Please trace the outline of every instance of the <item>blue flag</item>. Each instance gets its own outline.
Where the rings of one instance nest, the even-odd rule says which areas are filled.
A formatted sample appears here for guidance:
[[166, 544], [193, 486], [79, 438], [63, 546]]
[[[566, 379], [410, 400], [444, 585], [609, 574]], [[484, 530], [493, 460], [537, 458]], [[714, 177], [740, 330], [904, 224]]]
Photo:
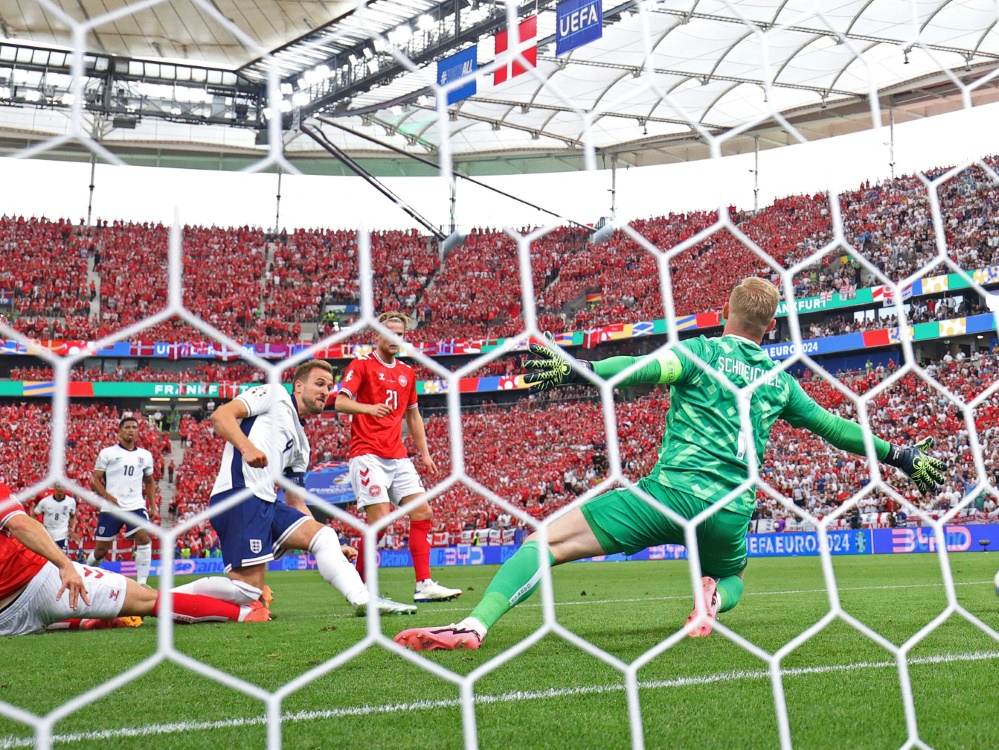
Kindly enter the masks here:
[[602, 37], [602, 5], [601, 0], [567, 0], [557, 5], [556, 50], [556, 56], [561, 55]]
[[451, 105], [476, 94], [477, 90], [477, 82], [474, 74], [477, 70], [477, 44], [469, 48], [446, 58], [439, 60], [437, 66], [437, 83], [442, 86], [462, 78], [467, 79], [463, 85], [447, 92], [447, 104]]

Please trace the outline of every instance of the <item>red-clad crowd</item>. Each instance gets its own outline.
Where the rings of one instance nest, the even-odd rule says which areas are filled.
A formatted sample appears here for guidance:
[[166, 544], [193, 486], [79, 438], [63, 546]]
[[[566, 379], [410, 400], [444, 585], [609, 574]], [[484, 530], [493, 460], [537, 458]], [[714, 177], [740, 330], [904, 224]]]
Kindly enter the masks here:
[[[163, 309], [166, 301], [168, 229], [161, 225], [103, 221], [91, 229], [64, 221], [0, 218], [0, 291], [12, 292], [15, 327], [35, 338], [93, 339]], [[359, 298], [357, 237], [351, 231], [301, 230], [275, 237], [253, 228], [185, 227], [182, 234], [184, 301], [189, 310], [241, 343], [291, 343], [303, 337], [302, 323], [319, 324], [319, 338], [331, 332], [323, 315], [328, 305], [357, 305]], [[505, 232], [477, 228], [440, 263], [435, 243], [413, 230], [374, 233], [371, 237], [373, 293], [379, 308], [411, 311], [420, 325], [413, 337], [423, 341], [508, 336], [524, 329], [517, 242]], [[717, 227], [718, 212], [705, 211], [633, 221], [630, 228], [662, 253], [713, 227], [702, 240], [669, 257], [673, 303], [678, 316], [719, 310], [730, 287], [748, 275], [773, 276], [775, 263], [787, 268], [829, 246], [833, 236], [829, 197], [821, 194], [785, 197], [756, 213], [728, 210], [736, 232]], [[540, 329], [569, 330], [664, 317], [656, 255], [621, 229], [603, 244], [591, 245], [584, 230], [565, 226], [546, 233], [531, 244], [529, 255]], [[919, 177], [906, 176], [839, 195], [846, 247], [832, 248], [794, 278], [796, 296], [810, 296], [881, 283], [854, 260], [850, 247], [895, 281], [932, 261], [938, 250], [925, 185]], [[972, 269], [995, 263], [999, 257], [999, 208], [996, 185], [976, 166], [934, 186], [940, 202], [947, 253], [962, 267]], [[188, 325], [168, 320], [131, 338], [135, 341], [200, 339]], [[93, 257], [100, 288], [87, 282], [88, 255]], [[99, 317], [90, 318], [90, 298], [99, 301]], [[754, 254], [746, 242], [755, 243], [773, 262]]]
[[[181, 238], [185, 305], [190, 311], [228, 335], [242, 340], [249, 331], [260, 332], [262, 324], [257, 315], [260, 303], [260, 281], [266, 266], [265, 235], [259, 230], [246, 227], [230, 229], [187, 226], [183, 230]], [[94, 231], [97, 266], [101, 279], [101, 334], [112, 332], [164, 309], [167, 297], [167, 261], [169, 229], [162, 224], [105, 223]], [[191, 339], [192, 329], [176, 320], [169, 320], [145, 331], [135, 340], [183, 341]]]
[[[0, 405], [0, 483], [21, 489], [43, 480], [49, 472], [51, 448], [51, 407], [26, 402], [14, 405]], [[121, 414], [116, 407], [96, 404], [71, 404], [66, 427], [65, 450], [65, 473], [72, 480], [89, 489], [96, 459], [101, 449], [115, 444], [118, 439], [118, 425]], [[154, 459], [154, 477], [158, 482], [165, 470], [165, 455], [170, 449], [169, 440], [145, 420], [139, 420], [140, 429], [136, 444], [150, 451]], [[78, 496], [78, 514], [77, 531], [82, 546], [92, 547], [99, 510]], [[158, 507], [151, 510], [154, 520], [158, 520]]]
[[[68, 221], [51, 221], [0, 216], [0, 297], [11, 298], [20, 317], [16, 328], [29, 337], [46, 338], [55, 330], [89, 331], [90, 302], [91, 296], [87, 280], [88, 242], [77, 234], [75, 227]], [[52, 318], [58, 319], [53, 328]]]
[[[192, 383], [246, 383], [266, 381], [266, 375], [263, 371], [243, 362], [221, 363], [189, 363], [183, 369], [161, 369], [150, 366], [127, 368], [119, 366], [105, 368], [75, 368], [71, 373], [71, 380], [81, 382], [169, 382]], [[54, 378], [54, 369], [45, 366], [11, 367], [10, 379], [16, 381], [48, 381]], [[283, 382], [290, 382], [293, 374], [293, 368], [282, 372]]]

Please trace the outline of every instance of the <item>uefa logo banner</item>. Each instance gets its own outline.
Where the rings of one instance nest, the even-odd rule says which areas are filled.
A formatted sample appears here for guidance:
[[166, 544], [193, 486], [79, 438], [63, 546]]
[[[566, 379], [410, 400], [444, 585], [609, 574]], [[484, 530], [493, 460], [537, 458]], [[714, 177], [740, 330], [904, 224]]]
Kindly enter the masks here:
[[603, 31], [601, 0], [567, 0], [556, 7], [556, 56], [562, 55], [602, 37]]

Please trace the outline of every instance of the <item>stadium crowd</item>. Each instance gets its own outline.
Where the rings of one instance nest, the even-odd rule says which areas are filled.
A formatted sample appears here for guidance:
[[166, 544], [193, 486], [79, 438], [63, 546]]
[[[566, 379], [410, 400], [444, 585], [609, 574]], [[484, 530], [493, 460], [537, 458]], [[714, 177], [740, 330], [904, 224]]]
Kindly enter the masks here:
[[[0, 290], [12, 292], [14, 326], [35, 338], [93, 339], [141, 319], [165, 306], [168, 229], [161, 225], [105, 221], [90, 230], [67, 222], [18, 217], [0, 219]], [[359, 298], [356, 236], [349, 231], [301, 230], [272, 237], [252, 228], [185, 227], [182, 233], [186, 306], [193, 312], [236, 340], [278, 343], [319, 338], [333, 330], [324, 316], [327, 305], [355, 305]], [[517, 246], [511, 235], [477, 228], [441, 262], [433, 244], [413, 230], [375, 233], [371, 240], [374, 296], [381, 307], [411, 311], [420, 325], [415, 336], [424, 341], [507, 336], [522, 330]], [[829, 246], [833, 236], [828, 196], [817, 194], [783, 198], [756, 213], [728, 210], [737, 232], [718, 226], [717, 212], [694, 212], [634, 221], [631, 227], [653, 247], [666, 251], [713, 227], [713, 232], [669, 259], [677, 315], [716, 311], [724, 302], [725, 289], [749, 274], [774, 276], [774, 262], [787, 267]], [[557, 228], [536, 239], [529, 248], [541, 329], [566, 330], [660, 318], [664, 315], [655, 255], [621, 229], [600, 246], [588, 244], [586, 234], [577, 228]], [[862, 253], [882, 274], [899, 281], [930, 261], [938, 251], [925, 186], [918, 176], [904, 176], [875, 185], [868, 183], [839, 195], [847, 247], [832, 248], [795, 278], [796, 296], [843, 293], [881, 282], [857, 264], [853, 253]], [[996, 185], [975, 166], [936, 185], [950, 258], [968, 270], [996, 263], [999, 244], [999, 204]], [[169, 320], [141, 333], [142, 340], [178, 341], [199, 337], [188, 325]], [[773, 264], [753, 252], [739, 233], [771, 257]], [[87, 281], [87, 262], [92, 259], [99, 286]], [[90, 316], [90, 299], [99, 301], [99, 317]], [[303, 322], [319, 326], [314, 334], [303, 334]]]

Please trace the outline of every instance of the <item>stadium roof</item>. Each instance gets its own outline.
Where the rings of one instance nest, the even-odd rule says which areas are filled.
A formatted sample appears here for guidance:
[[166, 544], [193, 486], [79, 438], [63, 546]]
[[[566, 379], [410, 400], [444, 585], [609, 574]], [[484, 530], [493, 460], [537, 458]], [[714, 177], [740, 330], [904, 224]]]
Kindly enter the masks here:
[[[372, 0], [359, 8], [350, 2], [180, 0], [138, 3], [133, 14], [121, 0], [62, 0], [57, 3], [74, 23], [92, 23], [84, 68], [99, 84], [102, 71], [112, 92], [88, 98], [86, 128], [122, 158], [131, 163], [239, 168], [260, 159], [266, 152], [254, 107], [286, 110], [286, 153], [303, 172], [340, 173], [343, 168], [293, 125], [318, 115], [327, 138], [376, 174], [415, 174], [433, 171], [379, 144], [436, 159], [446, 128], [454, 161], [469, 173], [548, 171], [582, 168], [584, 147], [591, 146], [600, 166], [681, 161], [709, 156], [703, 135], [736, 130], [723, 149], [726, 154], [793, 143], [792, 125], [808, 141], [869, 128], [874, 120], [869, 95], [876, 90], [876, 116], [898, 122], [998, 100], [999, 35], [995, 0], [841, 0], [835, 4], [769, 0], [727, 3], [722, 0], [603, 0], [604, 37], [563, 56], [555, 57], [555, 0], [537, 0], [516, 10], [519, 17], [538, 14], [538, 69], [494, 86], [490, 72], [479, 73], [477, 94], [451, 107], [441, 123], [433, 94], [437, 60], [477, 42], [480, 69], [494, 62], [493, 35], [507, 24], [506, 6], [478, 0]], [[67, 50], [71, 43], [66, 23], [40, 6], [16, 0], [0, 0], [0, 103], [13, 105], [0, 109], [0, 153], [10, 153], [38, 141], [68, 132], [69, 110], [57, 87], [67, 79], [69, 56], [52, 55], [40, 63], [39, 50]], [[204, 101], [176, 103], [158, 114], [134, 109], [156, 83], [204, 88]], [[281, 84], [281, 102], [266, 99], [267, 70], [272, 65]], [[42, 101], [18, 101], [15, 85], [42, 87]], [[90, 158], [85, 150], [68, 143], [50, 155], [65, 158]], [[113, 108], [121, 92], [133, 102], [129, 111]], [[403, 51], [416, 65], [405, 65], [388, 47]], [[820, 5], [822, 16], [801, 10]], [[211, 73], [180, 73], [208, 67]]]

